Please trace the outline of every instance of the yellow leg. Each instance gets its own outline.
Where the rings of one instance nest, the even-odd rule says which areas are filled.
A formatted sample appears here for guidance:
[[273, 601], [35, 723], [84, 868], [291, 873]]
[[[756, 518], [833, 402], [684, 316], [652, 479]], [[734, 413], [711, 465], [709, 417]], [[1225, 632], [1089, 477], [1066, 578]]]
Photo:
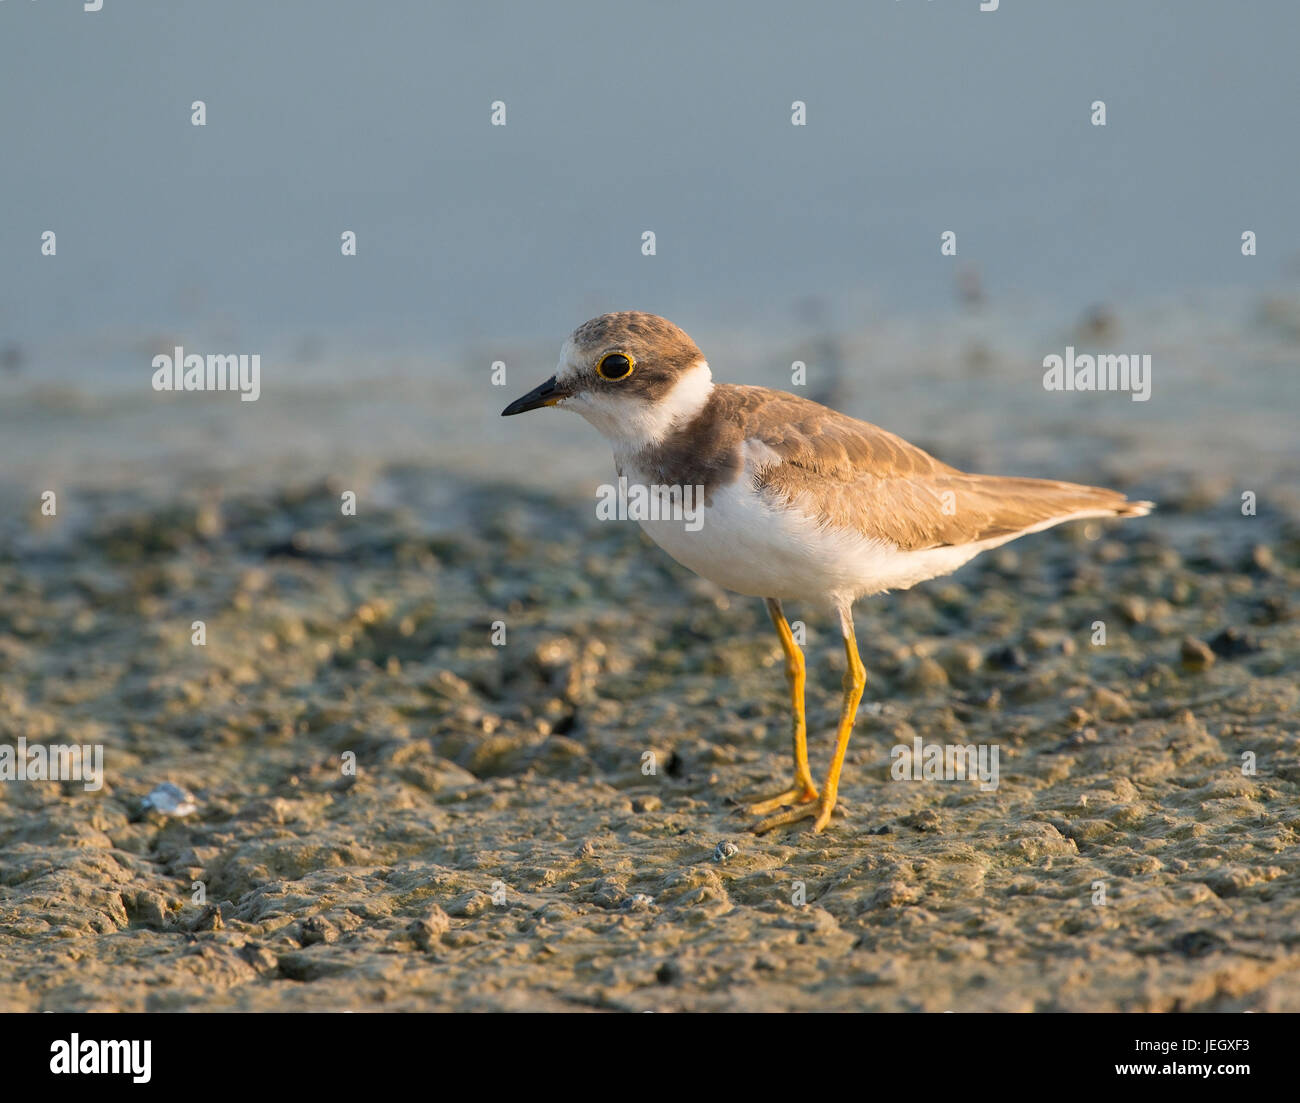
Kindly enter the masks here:
[[818, 794], [812, 780], [808, 761], [804, 699], [805, 694], [806, 667], [803, 655], [795, 640], [778, 599], [766, 599], [766, 606], [773, 624], [778, 632], [786, 659], [786, 672], [791, 695], [793, 718], [793, 740], [794, 784], [787, 790], [748, 806], [749, 814], [761, 816], [787, 805], [816, 801]]
[[857, 711], [866, 682], [865, 671], [858, 652], [852, 621], [851, 606], [845, 606], [839, 609], [847, 662], [843, 685], [844, 694], [834, 753], [824, 786], [815, 806], [797, 807], [762, 820], [750, 829], [759, 834], [777, 827], [815, 816], [813, 831], [819, 834], [828, 823], [836, 803], [839, 779]]

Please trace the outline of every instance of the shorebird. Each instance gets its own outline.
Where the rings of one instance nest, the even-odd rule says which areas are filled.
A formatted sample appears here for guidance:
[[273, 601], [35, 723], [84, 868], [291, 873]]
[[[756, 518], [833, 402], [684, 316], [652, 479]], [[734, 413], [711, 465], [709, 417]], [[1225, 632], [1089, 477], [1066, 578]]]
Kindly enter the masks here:
[[[761, 387], [715, 383], [705, 357], [686, 333], [663, 317], [635, 311], [604, 314], [579, 326], [563, 344], [556, 373], [503, 410], [504, 417], [548, 406], [574, 410], [611, 443], [618, 476], [660, 494], [664, 508], [640, 523], [652, 540], [685, 567], [727, 589], [763, 599], [783, 649], [793, 712], [793, 784], [749, 806], [757, 833], [812, 817], [815, 833], [826, 828], [836, 803], [841, 770], [866, 680], [854, 633], [852, 607], [856, 600], [948, 574], [985, 550], [1071, 520], [1145, 515], [1154, 505], [1108, 489], [1047, 480], [963, 473], [886, 430], [789, 393]], [[837, 614], [847, 660], [841, 709], [830, 767], [820, 791], [814, 784], [808, 760], [804, 705], [805, 661], [782, 608], [785, 600], [811, 601]], [[703, 524], [691, 526], [671, 512], [687, 487], [703, 489]]]

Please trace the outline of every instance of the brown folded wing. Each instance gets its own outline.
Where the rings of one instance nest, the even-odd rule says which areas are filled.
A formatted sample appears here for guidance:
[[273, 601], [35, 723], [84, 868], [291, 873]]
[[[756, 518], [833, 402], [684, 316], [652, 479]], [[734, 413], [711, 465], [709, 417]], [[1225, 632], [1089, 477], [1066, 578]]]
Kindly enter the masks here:
[[1150, 503], [1130, 502], [1120, 493], [1106, 489], [1038, 479], [966, 474], [939, 461], [894, 434], [793, 395], [755, 387], [715, 387], [716, 426], [734, 425], [740, 440], [758, 440], [771, 452], [770, 457], [759, 448], [757, 484], [785, 503], [804, 509], [831, 527], [847, 529], [912, 550], [977, 542], [1009, 536], [1074, 516], [1134, 515], [1146, 512]]

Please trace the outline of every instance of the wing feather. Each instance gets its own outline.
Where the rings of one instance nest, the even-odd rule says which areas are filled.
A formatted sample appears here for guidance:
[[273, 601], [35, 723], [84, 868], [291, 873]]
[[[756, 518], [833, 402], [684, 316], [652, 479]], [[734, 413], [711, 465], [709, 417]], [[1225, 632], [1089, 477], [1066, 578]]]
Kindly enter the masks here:
[[755, 387], [719, 386], [722, 415], [741, 427], [744, 440], [761, 442], [753, 472], [756, 486], [821, 518], [828, 527], [846, 529], [911, 550], [995, 540], [1046, 527], [1072, 518], [1139, 515], [1151, 509], [1150, 503], [1129, 501], [1118, 491], [1057, 481], [963, 473], [892, 433], [791, 394]]

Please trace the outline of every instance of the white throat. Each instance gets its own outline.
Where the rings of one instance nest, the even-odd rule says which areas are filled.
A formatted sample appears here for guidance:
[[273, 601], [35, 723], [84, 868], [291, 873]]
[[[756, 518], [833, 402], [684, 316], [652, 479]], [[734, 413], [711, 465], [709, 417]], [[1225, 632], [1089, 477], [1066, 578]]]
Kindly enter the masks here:
[[713, 388], [710, 366], [702, 359], [682, 374], [672, 388], [654, 404], [631, 401], [612, 392], [608, 395], [592, 391], [561, 401], [560, 407], [577, 411], [610, 442], [616, 455], [631, 455], [660, 443], [677, 427], [687, 423], [702, 411]]

